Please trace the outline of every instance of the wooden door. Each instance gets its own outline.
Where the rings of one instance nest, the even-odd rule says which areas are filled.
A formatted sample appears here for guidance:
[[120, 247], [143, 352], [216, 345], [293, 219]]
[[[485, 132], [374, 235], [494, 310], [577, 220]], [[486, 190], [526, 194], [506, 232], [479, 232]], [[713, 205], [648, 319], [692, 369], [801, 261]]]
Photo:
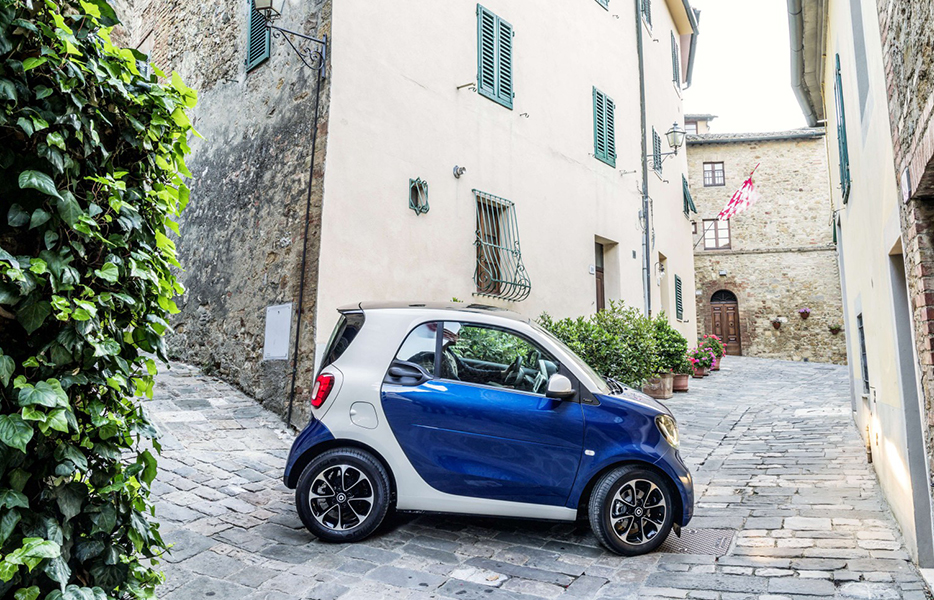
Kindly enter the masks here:
[[713, 333], [722, 339], [726, 347], [726, 354], [731, 355], [741, 355], [741, 344], [738, 314], [738, 305], [736, 301], [729, 302], [711, 302], [712, 314]]

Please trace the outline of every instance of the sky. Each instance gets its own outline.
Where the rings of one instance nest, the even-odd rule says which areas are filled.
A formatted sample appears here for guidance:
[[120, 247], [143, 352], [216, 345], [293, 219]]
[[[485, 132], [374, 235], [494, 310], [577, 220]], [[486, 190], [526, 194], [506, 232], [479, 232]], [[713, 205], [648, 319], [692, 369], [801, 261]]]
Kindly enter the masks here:
[[773, 131], [805, 127], [806, 123], [791, 86], [788, 16], [786, 0], [692, 0], [691, 5], [701, 11], [697, 49], [691, 87], [684, 92], [684, 113], [701, 113], [718, 115], [711, 125], [712, 132], [727, 133]]

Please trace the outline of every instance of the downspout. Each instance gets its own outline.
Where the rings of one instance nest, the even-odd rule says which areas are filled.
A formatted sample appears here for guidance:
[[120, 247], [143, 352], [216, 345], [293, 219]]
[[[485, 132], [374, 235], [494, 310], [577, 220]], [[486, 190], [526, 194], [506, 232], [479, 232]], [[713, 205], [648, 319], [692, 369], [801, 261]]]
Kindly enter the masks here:
[[646, 316], [651, 315], [651, 273], [650, 240], [651, 231], [649, 219], [648, 171], [647, 156], [647, 125], [646, 102], [645, 75], [642, 20], [640, 0], [635, 0], [635, 19], [639, 76], [641, 125], [641, 150], [640, 159], [642, 163], [642, 206], [640, 218], [644, 229], [642, 242], [643, 258], [644, 311]]
[[809, 126], [814, 127], [818, 125], [819, 121], [817, 112], [812, 102], [810, 91], [807, 86], [805, 79], [804, 32], [804, 21], [802, 0], [787, 0], [791, 55], [791, 85]]

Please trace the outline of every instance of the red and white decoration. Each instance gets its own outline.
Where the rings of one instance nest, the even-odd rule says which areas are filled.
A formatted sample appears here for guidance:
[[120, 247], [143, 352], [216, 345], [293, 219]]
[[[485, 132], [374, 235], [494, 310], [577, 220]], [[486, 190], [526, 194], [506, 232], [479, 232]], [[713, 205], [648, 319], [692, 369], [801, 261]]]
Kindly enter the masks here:
[[760, 194], [755, 188], [753, 181], [753, 176], [759, 165], [757, 164], [749, 176], [744, 182], [741, 188], [735, 192], [730, 200], [718, 216], [719, 221], [724, 221], [728, 220], [737, 214], [749, 208], [760, 198]]

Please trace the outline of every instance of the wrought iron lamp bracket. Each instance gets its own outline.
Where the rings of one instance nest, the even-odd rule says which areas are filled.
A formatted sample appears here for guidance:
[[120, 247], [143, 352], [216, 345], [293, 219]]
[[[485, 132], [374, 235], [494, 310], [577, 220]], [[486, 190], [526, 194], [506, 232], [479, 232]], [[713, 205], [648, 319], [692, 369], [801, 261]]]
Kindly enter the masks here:
[[320, 39], [283, 28], [274, 24], [270, 18], [266, 16], [266, 26], [270, 33], [272, 38], [284, 40], [299, 57], [305, 66], [311, 69], [319, 71], [319, 78], [324, 79], [327, 56], [327, 34]]

